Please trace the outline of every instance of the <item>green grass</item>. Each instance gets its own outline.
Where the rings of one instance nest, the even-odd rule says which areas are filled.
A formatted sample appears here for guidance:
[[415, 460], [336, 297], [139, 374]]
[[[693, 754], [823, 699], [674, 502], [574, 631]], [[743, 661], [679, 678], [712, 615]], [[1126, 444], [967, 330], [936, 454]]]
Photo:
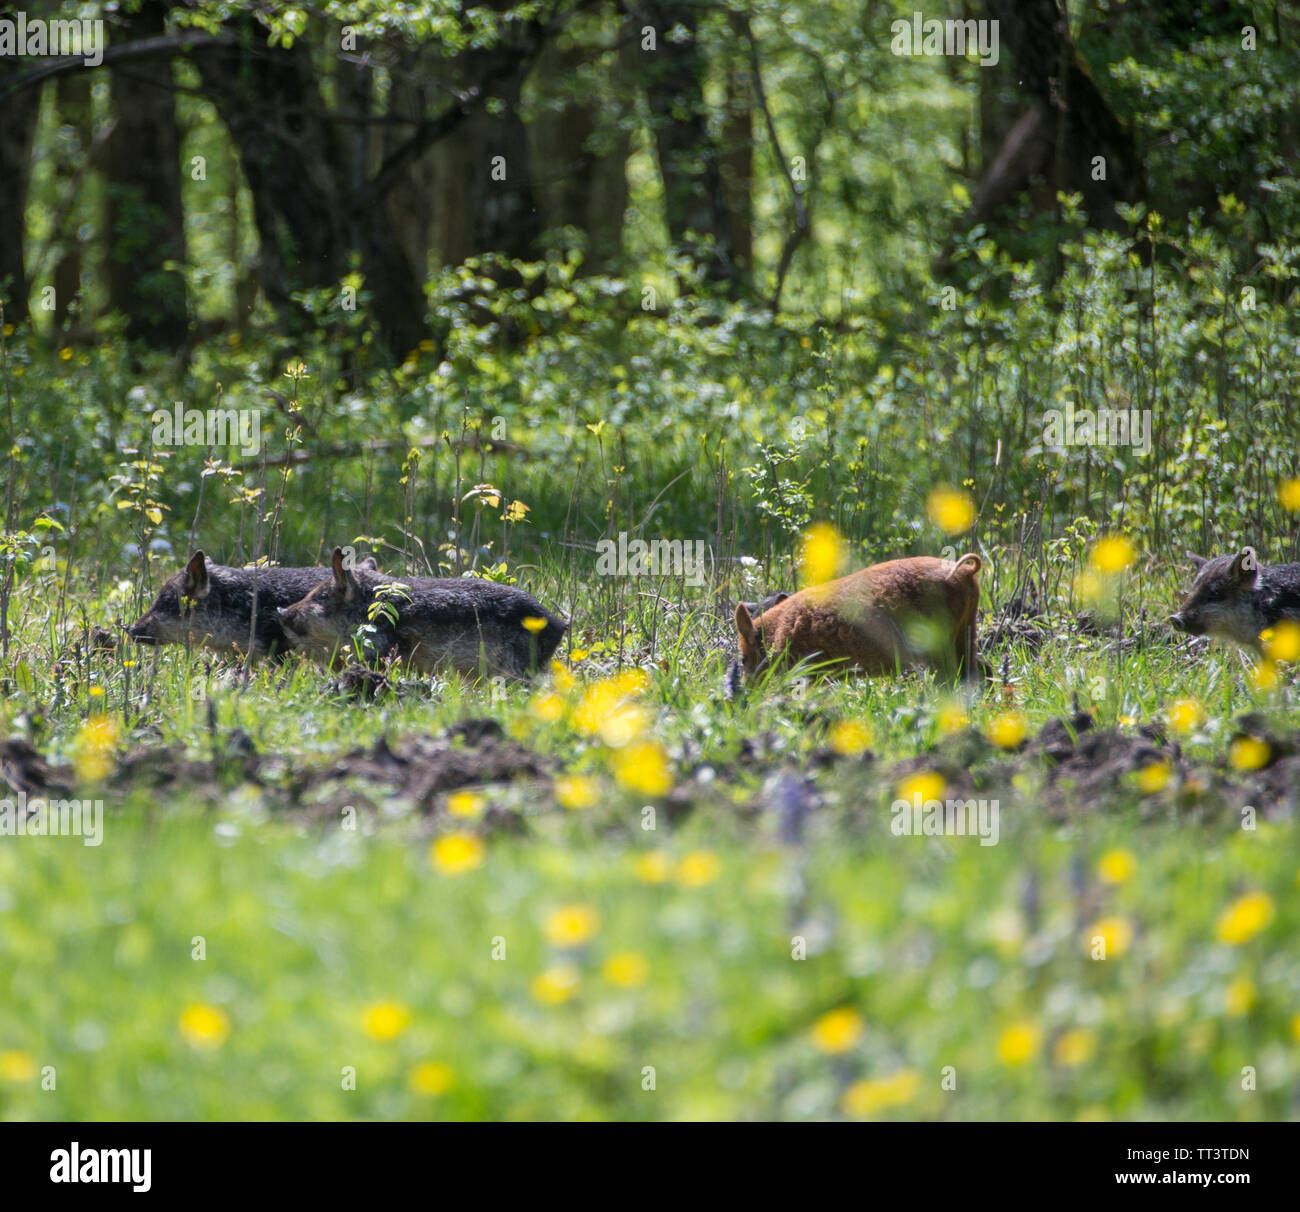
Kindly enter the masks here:
[[[726, 629], [703, 609], [681, 613], [640, 696], [643, 730], [665, 753], [673, 789], [655, 797], [621, 783], [610, 745], [575, 726], [573, 710], [614, 659], [598, 653], [576, 664], [577, 679], [504, 690], [450, 683], [363, 707], [323, 693], [325, 678], [307, 665], [261, 666], [244, 687], [229, 668], [177, 649], [69, 661], [57, 686], [46, 627], [32, 614], [15, 650], [22, 691], [8, 705], [5, 732], [28, 735], [50, 759], [74, 761], [89, 704], [103, 703], [122, 731], [110, 755], [171, 745], [195, 760], [210, 756], [209, 701], [222, 739], [241, 727], [260, 752], [291, 755], [284, 777], [385, 737], [395, 746], [469, 716], [491, 716], [559, 773], [589, 774], [598, 796], [582, 811], [558, 807], [546, 781], [482, 786], [474, 818], [449, 819], [443, 794], [429, 816], [387, 788], [345, 780], [312, 788], [296, 809], [272, 786], [87, 787], [105, 800], [104, 844], [90, 848], [74, 838], [7, 838], [0, 842], [0, 960], [9, 994], [0, 1006], [0, 1106], [6, 1119], [396, 1118], [807, 1119], [857, 1113], [921, 1119], [1272, 1119], [1289, 1117], [1300, 1064], [1299, 831], [1294, 810], [1244, 830], [1238, 813], [1175, 782], [1150, 795], [1122, 778], [1102, 800], [1049, 812], [1043, 771], [983, 744], [969, 774], [1002, 779], [1000, 841], [892, 836], [893, 763], [943, 746], [941, 709], [953, 696], [929, 679], [799, 683], [785, 678], [733, 705], [721, 697], [722, 655], [697, 659]], [[1280, 736], [1295, 728], [1295, 686], [1253, 692], [1236, 655], [1157, 645], [1118, 661], [1104, 640], [1065, 636], [1036, 653], [1011, 647], [1006, 668], [1033, 733], [1080, 691], [1101, 725], [1160, 723], [1173, 700], [1198, 699], [1206, 719], [1179, 739], [1183, 758], [1224, 775], [1233, 718], [1260, 709]], [[816, 800], [799, 843], [782, 840], [772, 780], [781, 770], [808, 775]], [[1223, 916], [1240, 897], [1263, 894], [1272, 916], [1238, 944], [1220, 938]], [[451, 832], [482, 839], [481, 865], [451, 874], [432, 862], [431, 844]], [[846, 718], [869, 726], [870, 755], [833, 757], [829, 729]], [[548, 938], [547, 921], [562, 906], [580, 906], [574, 946]], [[965, 707], [982, 733], [1007, 705], [995, 689]], [[1133, 873], [1115, 884], [1101, 878], [1103, 855], [1132, 855]], [[378, 1005], [400, 1031], [385, 1039], [368, 1016]], [[337, 806], [341, 799], [360, 807], [354, 828], [340, 827]], [[1104, 962], [1088, 954], [1098, 930], [1113, 940]], [[626, 636], [627, 659], [649, 653], [640, 633]], [[560, 719], [544, 719], [547, 693], [565, 708]]]

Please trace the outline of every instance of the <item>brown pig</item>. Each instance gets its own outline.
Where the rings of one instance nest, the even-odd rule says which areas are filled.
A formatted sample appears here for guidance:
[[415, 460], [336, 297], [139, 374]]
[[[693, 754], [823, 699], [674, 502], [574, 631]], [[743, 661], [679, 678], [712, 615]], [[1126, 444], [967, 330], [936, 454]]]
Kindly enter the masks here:
[[790, 665], [805, 659], [834, 663], [872, 675], [892, 674], [921, 667], [934, 668], [949, 678], [962, 674], [970, 681], [978, 678], [975, 621], [979, 598], [980, 556], [970, 553], [955, 561], [926, 557], [900, 559], [878, 564], [831, 582], [811, 587], [777, 601], [754, 619], [744, 603], [736, 606], [735, 616], [744, 671], [748, 676], [774, 665]]

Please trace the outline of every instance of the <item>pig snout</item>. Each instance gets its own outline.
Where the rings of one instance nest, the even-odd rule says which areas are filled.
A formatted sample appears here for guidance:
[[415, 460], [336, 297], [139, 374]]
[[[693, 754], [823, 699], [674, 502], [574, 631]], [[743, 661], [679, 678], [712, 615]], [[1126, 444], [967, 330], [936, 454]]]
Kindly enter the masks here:
[[125, 629], [127, 636], [135, 642], [143, 644], [152, 644], [156, 642], [156, 638], [150, 628], [149, 620], [146, 616]]

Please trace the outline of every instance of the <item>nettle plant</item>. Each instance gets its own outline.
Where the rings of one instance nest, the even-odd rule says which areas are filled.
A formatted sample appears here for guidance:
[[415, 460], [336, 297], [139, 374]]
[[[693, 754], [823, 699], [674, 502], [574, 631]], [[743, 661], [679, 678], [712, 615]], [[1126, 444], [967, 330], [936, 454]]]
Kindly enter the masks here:
[[357, 661], [369, 665], [377, 655], [389, 646], [382, 639], [384, 634], [395, 629], [398, 621], [401, 605], [412, 600], [411, 586], [401, 582], [389, 582], [379, 585], [374, 592], [374, 599], [367, 608], [367, 622], [358, 627], [353, 637], [353, 648]]

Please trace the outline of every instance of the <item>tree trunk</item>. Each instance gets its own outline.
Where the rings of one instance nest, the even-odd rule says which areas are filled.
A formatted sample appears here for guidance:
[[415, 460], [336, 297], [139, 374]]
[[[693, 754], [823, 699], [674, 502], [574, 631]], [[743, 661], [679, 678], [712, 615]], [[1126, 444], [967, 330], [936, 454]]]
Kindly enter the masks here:
[[[660, 169], [663, 180], [666, 221], [671, 241], [698, 265], [706, 281], [730, 284], [734, 292], [741, 278], [731, 241], [730, 222], [720, 168], [720, 155], [709, 127], [704, 91], [707, 61], [698, 39], [697, 6], [687, 0], [636, 0], [634, 13], [655, 29], [655, 50], [641, 50], [642, 73], [653, 124]], [[668, 41], [672, 30], [680, 30], [685, 36]]]
[[[155, 347], [179, 347], [188, 331], [187, 292], [183, 276], [165, 263], [185, 261], [185, 244], [179, 158], [180, 154], [170, 60], [144, 62], [111, 73], [111, 90], [115, 125], [106, 146], [107, 226], [110, 236], [106, 274], [110, 307], [125, 314], [127, 336]], [[120, 14], [127, 41], [162, 34], [167, 7], [156, 0], [145, 0], [137, 11], [124, 8]]]
[[1090, 223], [1099, 227], [1122, 228], [1114, 204], [1134, 200], [1141, 194], [1141, 169], [1129, 132], [1110, 107], [1079, 56], [1069, 34], [1068, 20], [1056, 0], [988, 0], [989, 17], [998, 20], [1001, 44], [1012, 53], [1014, 77], [1028, 106], [1007, 134], [977, 190], [971, 216], [975, 222], [988, 221], [997, 206], [1028, 187], [1034, 175], [1045, 174], [1053, 191], [1080, 192]]
[[[4, 302], [6, 323], [21, 324], [29, 318], [30, 285], [25, 266], [25, 217], [30, 179], [31, 155], [42, 91], [38, 86], [19, 91], [0, 103], [0, 297]], [[23, 74], [28, 65], [26, 59], [0, 57], [0, 86], [7, 84], [10, 78]]]

